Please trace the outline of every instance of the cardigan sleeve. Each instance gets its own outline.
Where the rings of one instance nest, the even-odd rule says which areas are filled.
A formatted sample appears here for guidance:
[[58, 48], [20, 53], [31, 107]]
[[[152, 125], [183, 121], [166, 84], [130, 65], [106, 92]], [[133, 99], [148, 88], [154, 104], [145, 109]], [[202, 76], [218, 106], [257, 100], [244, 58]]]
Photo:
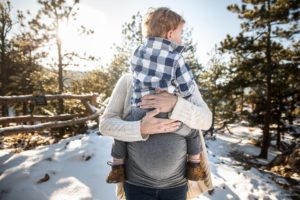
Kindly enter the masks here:
[[140, 121], [126, 121], [119, 117], [123, 115], [126, 98], [128, 92], [130, 92], [128, 86], [127, 81], [131, 78], [127, 75], [123, 75], [118, 81], [113, 91], [108, 104], [102, 116], [100, 116], [99, 130], [102, 135], [110, 136], [115, 139], [128, 142], [141, 141], [148, 139], [148, 137], [142, 137], [140, 130]]
[[210, 110], [207, 105], [202, 98], [197, 85], [195, 83], [195, 89], [192, 96], [191, 97], [191, 102], [179, 96], [177, 101], [169, 118], [172, 119], [178, 120], [182, 122], [190, 128], [193, 129], [203, 130], [207, 130], [211, 127], [212, 121], [212, 114]]

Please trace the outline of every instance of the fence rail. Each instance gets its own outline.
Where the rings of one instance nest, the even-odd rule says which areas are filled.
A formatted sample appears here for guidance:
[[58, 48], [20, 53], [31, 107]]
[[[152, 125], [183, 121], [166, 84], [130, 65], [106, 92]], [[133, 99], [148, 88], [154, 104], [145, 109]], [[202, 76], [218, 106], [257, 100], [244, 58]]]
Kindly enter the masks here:
[[[9, 96], [0, 96], [0, 105], [4, 105], [30, 102], [31, 105], [36, 106], [43, 106], [48, 104], [46, 102], [59, 99], [75, 99], [80, 100], [86, 109], [86, 114], [82, 115], [76, 114], [47, 115], [24, 115], [18, 116], [0, 117], [0, 125], [2, 125], [2, 128], [0, 128], [0, 134], [25, 133], [29, 132], [38, 131], [51, 128], [59, 128], [61, 127], [84, 123], [89, 120], [97, 120], [99, 116], [104, 112], [105, 106], [108, 101], [108, 99], [101, 104], [101, 108], [96, 108], [98, 94], [77, 95], [71, 94], [58, 94], [54, 95], [31, 95]], [[39, 122], [38, 124], [30, 125], [20, 125], [17, 123], [23, 123], [26, 122]], [[5, 127], [6, 125], [11, 123], [15, 123], [18, 125], [9, 126]]]

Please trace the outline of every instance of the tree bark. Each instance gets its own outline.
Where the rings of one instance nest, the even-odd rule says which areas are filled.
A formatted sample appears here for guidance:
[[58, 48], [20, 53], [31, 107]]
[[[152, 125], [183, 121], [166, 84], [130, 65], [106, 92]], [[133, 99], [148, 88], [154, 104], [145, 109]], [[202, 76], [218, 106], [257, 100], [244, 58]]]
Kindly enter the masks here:
[[[4, 22], [0, 22], [2, 23], [1, 38], [1, 80], [0, 95], [6, 95], [7, 91], [8, 79], [8, 70], [6, 60], [6, 46], [5, 29], [5, 24]], [[6, 105], [2, 105], [2, 106], [1, 110], [2, 116], [8, 116], [8, 106]]]
[[[60, 31], [59, 17], [55, 11], [56, 19], [57, 30], [56, 35], [56, 42], [58, 57], [57, 56], [58, 66], [58, 94], [63, 94], [64, 90], [63, 78], [63, 74], [62, 51], [62, 42], [60, 37], [59, 39], [59, 29]], [[64, 112], [64, 103], [63, 99], [59, 99], [58, 102], [58, 114], [63, 114]]]
[[[59, 42], [57, 43], [58, 55], [58, 87], [59, 85], [58, 89], [58, 93], [61, 94], [63, 94], [64, 90], [63, 79], [63, 71], [62, 62], [61, 47], [61, 43]], [[64, 113], [64, 103], [63, 99], [59, 99], [58, 108], [58, 113], [60, 114]]]
[[278, 97], [280, 98], [279, 101], [279, 107], [277, 119], [277, 137], [276, 146], [278, 150], [280, 150], [281, 136], [281, 131], [282, 130], [281, 126], [282, 128], [281, 123], [281, 116], [283, 108], [284, 108], [283, 99], [282, 97]]
[[240, 109], [240, 114], [242, 114], [244, 109], [244, 89], [245, 88], [241, 87], [241, 96]]
[[[266, 96], [267, 94], [265, 109], [264, 121], [263, 134], [263, 138], [261, 150], [259, 157], [267, 159], [268, 157], [268, 149], [270, 145], [270, 128], [271, 108], [271, 72], [272, 68], [271, 53], [271, 24], [269, 20], [267, 27], [268, 27], [267, 36], [266, 59], [267, 58], [266, 74], [267, 78], [266, 83]], [[270, 12], [270, 0], [268, 0], [268, 9]]]

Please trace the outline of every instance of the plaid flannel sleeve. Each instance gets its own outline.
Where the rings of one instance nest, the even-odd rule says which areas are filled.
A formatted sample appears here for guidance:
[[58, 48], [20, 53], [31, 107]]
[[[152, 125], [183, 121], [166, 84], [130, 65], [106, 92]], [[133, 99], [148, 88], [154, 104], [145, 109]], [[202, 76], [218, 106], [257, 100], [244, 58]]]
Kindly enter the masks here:
[[191, 70], [187, 63], [185, 62], [183, 57], [181, 55], [179, 59], [178, 59], [175, 71], [175, 75], [176, 79], [175, 82], [178, 88], [179, 92], [182, 97], [187, 99], [188, 98], [192, 95], [195, 89], [195, 87], [194, 78]]

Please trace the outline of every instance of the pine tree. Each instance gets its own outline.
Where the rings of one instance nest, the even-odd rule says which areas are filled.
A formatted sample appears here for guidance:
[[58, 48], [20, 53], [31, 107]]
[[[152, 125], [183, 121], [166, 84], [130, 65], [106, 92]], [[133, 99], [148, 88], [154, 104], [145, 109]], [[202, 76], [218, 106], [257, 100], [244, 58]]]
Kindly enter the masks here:
[[210, 58], [208, 64], [200, 75], [199, 79], [200, 79], [201, 94], [202, 94], [211, 109], [213, 115], [213, 119], [212, 126], [208, 131], [212, 135], [214, 130], [214, 126], [217, 119], [225, 119], [227, 122], [234, 118], [232, 110], [234, 109], [234, 103], [230, 102], [232, 100], [230, 94], [227, 90], [228, 83], [229, 79], [229, 71], [224, 60], [221, 53], [218, 50], [216, 45], [213, 50], [208, 55]]
[[[54, 42], [57, 53], [57, 60], [58, 61], [54, 62], [58, 70], [58, 89], [57, 93], [61, 95], [64, 91], [64, 67], [71, 63], [75, 57], [81, 57], [75, 52], [66, 52], [62, 47], [63, 42], [60, 36], [60, 30], [64, 23], [68, 23], [70, 20], [74, 20], [77, 13], [76, 10], [79, 0], [74, 0], [70, 1], [64, 0], [38, 0], [38, 2], [42, 7], [38, 12], [35, 18], [29, 22], [31, 29], [36, 34], [36, 38], [40, 40], [41, 42], [40, 46], [53, 44]], [[59, 100], [58, 110], [59, 114], [64, 112], [64, 104], [62, 99]], [[94, 31], [86, 29], [83, 25], [81, 25], [82, 33], [87, 34], [92, 34]], [[95, 58], [90, 57], [91, 60]]]
[[111, 85], [108, 79], [109, 77], [106, 71], [102, 69], [96, 69], [85, 73], [82, 78], [77, 80], [76, 82], [72, 82], [71, 87], [71, 92], [75, 94], [90, 93], [99, 93], [101, 100], [103, 101], [108, 97], [110, 96], [111, 92], [112, 91], [107, 89], [111, 87]]
[[[9, 50], [11, 47], [11, 43], [8, 39], [8, 35], [12, 29], [13, 25], [13, 22], [10, 15], [11, 15], [12, 6], [10, 1], [6, 1], [2, 0], [0, 2], [0, 55], [0, 81], [1, 79], [0, 95], [5, 95], [9, 92], [8, 88], [9, 82]], [[8, 114], [8, 109], [7, 105], [2, 105], [2, 116], [7, 116]]]
[[[261, 123], [263, 123], [263, 138], [261, 151], [259, 157], [267, 158], [267, 154], [270, 143], [271, 136], [270, 131], [270, 124], [274, 123], [275, 115], [273, 111], [278, 105], [282, 104], [282, 100], [277, 100], [276, 95], [275, 86], [284, 74], [290, 74], [294, 72], [300, 73], [296, 63], [290, 59], [293, 53], [282, 54], [294, 44], [296, 35], [299, 34], [299, 3], [295, 0], [242, 0], [243, 4], [239, 7], [236, 3], [227, 7], [232, 12], [237, 13], [239, 18], [244, 21], [241, 25], [242, 31], [236, 38], [229, 36], [221, 43], [223, 52], [229, 52], [233, 55], [231, 65], [235, 77], [232, 81], [232, 86], [236, 89], [240, 83], [245, 87], [251, 87], [257, 96], [257, 103], [261, 105], [256, 107], [256, 113], [263, 116]], [[278, 73], [280, 68], [286, 73]]]
[[183, 57], [184, 57], [186, 63], [188, 64], [192, 71], [194, 76], [194, 78], [197, 84], [201, 86], [202, 81], [200, 77], [201, 73], [202, 70], [203, 72], [203, 67], [196, 56], [197, 47], [197, 43], [194, 42], [192, 38], [192, 35], [193, 29], [189, 28], [190, 27], [185, 27], [183, 35], [183, 39], [182, 42], [185, 47], [185, 49], [183, 53]]

